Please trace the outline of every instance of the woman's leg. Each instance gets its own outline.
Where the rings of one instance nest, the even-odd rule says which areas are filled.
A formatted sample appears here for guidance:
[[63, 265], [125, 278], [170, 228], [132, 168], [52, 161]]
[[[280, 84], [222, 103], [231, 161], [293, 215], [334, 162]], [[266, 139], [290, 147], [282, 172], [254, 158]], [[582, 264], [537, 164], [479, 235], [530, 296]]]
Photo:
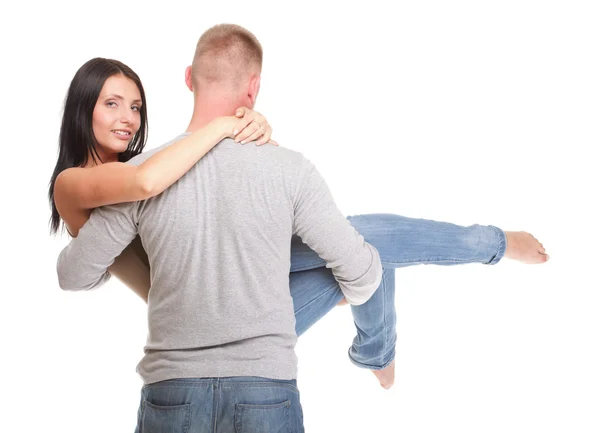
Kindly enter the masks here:
[[395, 358], [396, 330], [395, 289], [395, 269], [384, 269], [381, 284], [369, 300], [364, 304], [357, 306], [351, 306], [352, 313], [357, 330], [357, 334], [348, 353], [351, 360], [357, 366], [374, 370], [381, 370], [388, 366]]
[[[357, 330], [357, 334], [349, 351], [349, 357], [355, 365], [373, 370], [381, 370], [388, 366], [394, 358], [395, 354], [396, 332], [396, 317], [394, 301], [395, 289], [395, 269], [384, 269], [382, 282], [371, 298], [364, 304], [357, 306], [352, 306], [352, 313]], [[305, 331], [336, 306], [339, 301], [343, 299], [343, 295], [330, 269], [324, 268], [319, 268], [290, 274], [290, 288], [293, 299], [296, 319], [296, 331], [298, 336], [302, 335]]]
[[296, 334], [300, 336], [332, 309], [344, 298], [340, 288], [330, 269], [323, 267], [319, 268], [290, 274], [290, 290], [293, 300], [296, 319]]
[[[376, 292], [364, 305], [352, 306], [352, 312], [357, 329], [357, 334], [349, 351], [349, 357], [355, 365], [373, 370], [382, 370], [389, 366], [395, 357], [396, 319], [394, 299], [395, 291], [395, 268], [420, 264], [454, 265], [468, 263], [496, 264], [506, 252], [506, 235], [497, 227], [476, 225], [464, 227], [448, 223], [409, 218], [390, 214], [371, 214], [348, 217], [349, 221], [365, 239], [379, 251], [384, 269], [382, 282]], [[295, 307], [297, 335], [301, 335], [344, 298], [330, 270], [324, 267], [326, 263], [296, 236], [292, 240], [290, 285]]]
[[[364, 238], [369, 243], [378, 250], [384, 269], [396, 268], [421, 264], [452, 265], [471, 263], [495, 264], [503, 257], [506, 250], [506, 237], [503, 231], [493, 226], [473, 225], [466, 227], [444, 222], [410, 218], [392, 214], [368, 214], [348, 217], [349, 221]], [[291, 273], [325, 266], [325, 262], [295, 235], [291, 245]]]

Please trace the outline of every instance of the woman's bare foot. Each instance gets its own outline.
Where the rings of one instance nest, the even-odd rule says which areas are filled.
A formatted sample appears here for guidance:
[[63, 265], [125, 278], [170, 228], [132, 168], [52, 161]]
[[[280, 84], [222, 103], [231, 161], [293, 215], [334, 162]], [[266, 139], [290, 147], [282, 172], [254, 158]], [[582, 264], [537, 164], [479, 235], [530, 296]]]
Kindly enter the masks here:
[[389, 389], [394, 384], [395, 376], [395, 360], [391, 360], [393, 361], [385, 368], [380, 370], [371, 370], [375, 375], [384, 389]]
[[541, 243], [532, 235], [526, 232], [513, 232], [507, 231], [505, 233], [507, 241], [505, 256], [509, 258], [514, 259], [526, 264], [536, 264], [543, 263], [549, 260], [549, 256]]

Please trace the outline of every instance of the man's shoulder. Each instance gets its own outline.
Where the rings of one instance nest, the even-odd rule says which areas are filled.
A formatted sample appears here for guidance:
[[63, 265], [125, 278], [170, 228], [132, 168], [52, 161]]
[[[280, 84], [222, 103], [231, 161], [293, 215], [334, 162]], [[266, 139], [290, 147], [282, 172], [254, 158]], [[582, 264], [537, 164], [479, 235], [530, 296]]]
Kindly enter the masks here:
[[270, 144], [266, 144], [261, 147], [266, 151], [269, 152], [276, 158], [283, 160], [288, 160], [294, 162], [298, 162], [302, 161], [306, 159], [303, 154], [297, 151], [281, 146], [277, 146]]
[[228, 157], [233, 156], [248, 161], [252, 161], [269, 164], [275, 164], [287, 166], [296, 166], [307, 161], [303, 154], [297, 151], [281, 146], [277, 146], [270, 144], [265, 144], [257, 147], [254, 142], [250, 142], [244, 145], [237, 143], [231, 138], [226, 138], [220, 142], [216, 149], [216, 154], [220, 157]]

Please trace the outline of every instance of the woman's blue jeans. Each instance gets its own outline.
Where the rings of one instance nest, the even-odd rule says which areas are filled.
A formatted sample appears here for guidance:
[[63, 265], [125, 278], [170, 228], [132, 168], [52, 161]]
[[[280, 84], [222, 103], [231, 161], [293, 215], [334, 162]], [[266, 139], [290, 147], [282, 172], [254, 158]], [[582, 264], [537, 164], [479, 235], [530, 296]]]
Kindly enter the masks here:
[[[395, 269], [418, 264], [453, 265], [472, 263], [495, 264], [503, 257], [506, 249], [506, 238], [504, 232], [497, 227], [476, 225], [465, 227], [443, 222], [411, 218], [390, 214], [370, 214], [347, 217], [364, 239], [378, 250], [384, 270], [382, 282], [372, 297], [363, 305], [351, 307], [357, 332], [349, 352], [350, 359], [357, 366], [374, 370], [383, 369], [395, 358], [396, 318], [394, 301], [395, 291]], [[291, 248], [291, 263], [290, 286], [296, 317], [296, 331], [299, 336], [328, 312], [342, 299], [343, 295], [330, 269], [326, 268], [323, 260], [297, 237], [293, 237]]]

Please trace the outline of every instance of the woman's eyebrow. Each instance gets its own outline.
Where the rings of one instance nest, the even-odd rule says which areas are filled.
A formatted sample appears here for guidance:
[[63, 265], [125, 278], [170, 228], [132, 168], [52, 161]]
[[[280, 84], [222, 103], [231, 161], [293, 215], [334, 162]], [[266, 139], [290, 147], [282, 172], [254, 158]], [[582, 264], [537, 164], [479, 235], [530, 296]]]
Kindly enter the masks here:
[[[103, 96], [106, 98], [112, 97], [122, 100], [126, 99], [122, 96], [117, 94], [110, 94]], [[141, 103], [142, 102], [141, 99], [135, 99], [133, 102]]]

